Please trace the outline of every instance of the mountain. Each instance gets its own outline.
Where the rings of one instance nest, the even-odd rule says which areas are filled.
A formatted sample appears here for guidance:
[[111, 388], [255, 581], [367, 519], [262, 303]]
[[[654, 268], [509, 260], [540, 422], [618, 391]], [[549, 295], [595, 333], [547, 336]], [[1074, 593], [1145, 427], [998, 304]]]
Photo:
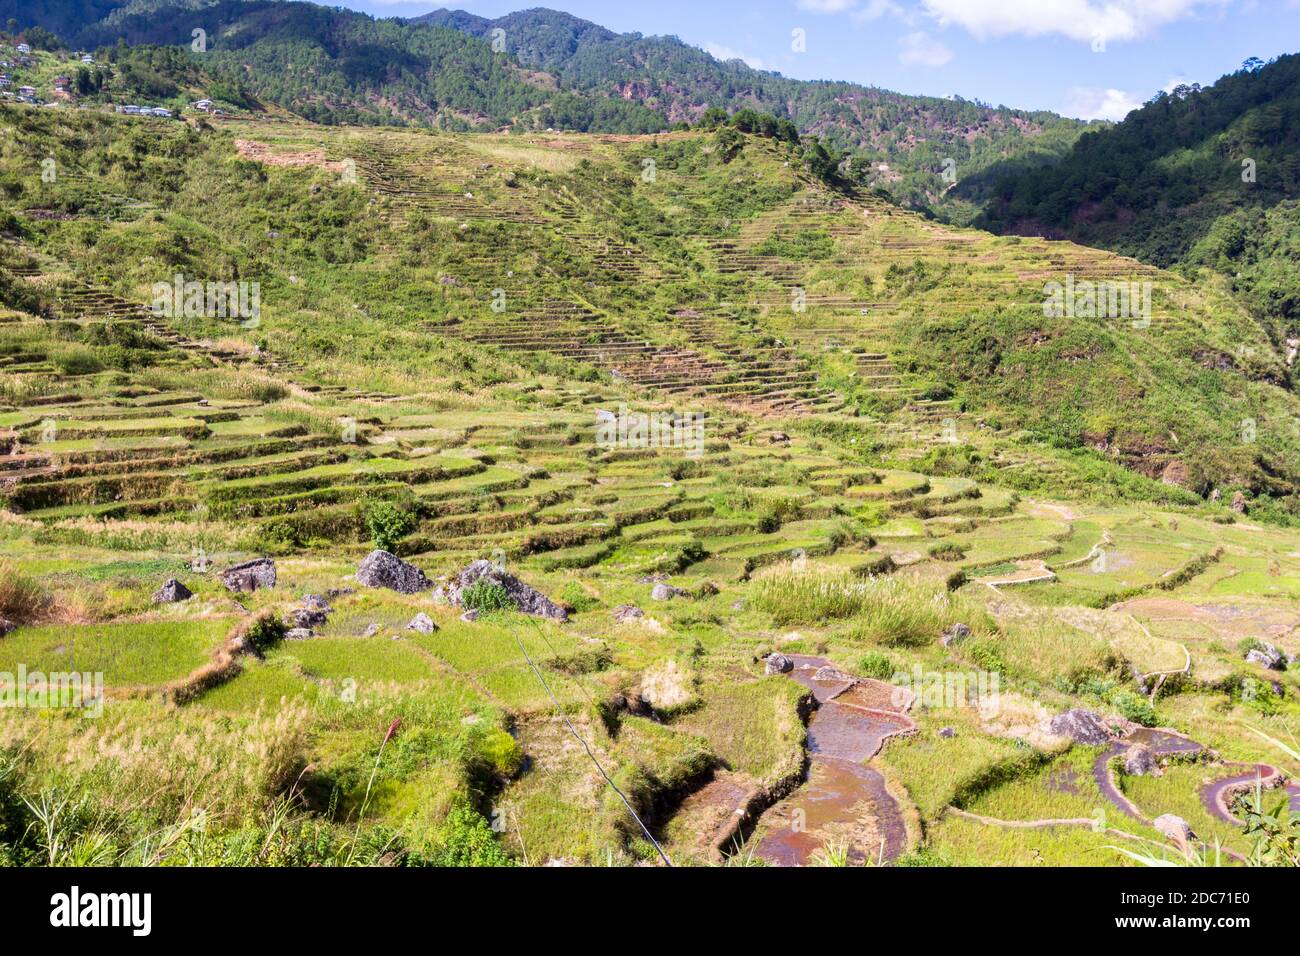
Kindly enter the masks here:
[[972, 196], [982, 189], [991, 197], [980, 224], [1007, 233], [1055, 236], [1114, 250], [1162, 266], [1203, 267], [1222, 274], [1258, 316], [1275, 324], [1280, 337], [1300, 338], [1300, 291], [1295, 284], [1295, 264], [1300, 245], [1300, 55], [1290, 55], [1266, 64], [1254, 59], [1210, 87], [1182, 86], [1160, 94], [1116, 126], [1086, 133], [1059, 163], [1031, 171], [991, 172], [980, 179], [957, 186]]
[[[734, 113], [747, 107], [793, 121], [802, 134], [819, 137], [836, 153], [854, 159], [857, 179], [917, 208], [942, 203], [949, 219], [970, 220], [978, 210], [973, 204], [946, 201], [945, 163], [965, 178], [997, 165], [1003, 169], [1029, 167], [1061, 157], [1088, 125], [1047, 112], [997, 108], [956, 98], [911, 96], [845, 82], [794, 80], [735, 61], [722, 62], [676, 38], [618, 34], [564, 13], [536, 8], [493, 20], [446, 9], [411, 20], [377, 19], [347, 10], [273, 0], [62, 0], [48, 7], [3, 0], [0, 19], [13, 15], [23, 27], [37, 23], [81, 47], [148, 44], [189, 46], [193, 29], [207, 30], [208, 52], [194, 57], [226, 87], [236, 87], [314, 121], [429, 125], [462, 130], [502, 127], [636, 133], [699, 121], [712, 108]], [[493, 38], [500, 35], [505, 49], [494, 52]]]
[[[0, 709], [0, 864], [318, 866], [617, 865], [746, 863], [884, 862], [1014, 866], [1130, 864], [1117, 844], [1161, 854], [1164, 836], [1146, 821], [1173, 809], [1224, 852], [1267, 864], [1295, 831], [1233, 822], [1201, 796], [1300, 768], [1267, 741], [1300, 719], [1300, 613], [1300, 408], [1285, 359], [1223, 289], [1098, 249], [946, 226], [814, 173], [791, 138], [724, 126], [644, 136], [470, 133], [314, 124], [281, 115], [170, 119], [0, 102], [0, 512], [0, 674], [93, 672], [96, 694], [77, 703], [32, 681], [20, 705]], [[1044, 286], [1073, 276], [1151, 286], [1126, 316], [1044, 309]]]

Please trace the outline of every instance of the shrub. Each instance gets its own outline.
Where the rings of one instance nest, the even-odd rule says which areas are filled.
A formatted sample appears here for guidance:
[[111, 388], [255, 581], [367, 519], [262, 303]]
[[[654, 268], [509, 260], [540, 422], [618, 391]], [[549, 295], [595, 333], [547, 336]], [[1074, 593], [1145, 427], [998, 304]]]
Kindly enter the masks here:
[[464, 607], [483, 613], [491, 613], [497, 611], [511, 609], [514, 605], [503, 585], [496, 582], [480, 579], [464, 590], [461, 599]]
[[561, 600], [576, 613], [582, 613], [593, 609], [599, 606], [599, 600], [589, 595], [577, 581], [570, 581], [561, 592]]
[[378, 501], [368, 506], [365, 512], [364, 519], [366, 530], [375, 546], [380, 550], [392, 552], [401, 539], [415, 529], [416, 521], [410, 513], [390, 501]]
[[1155, 711], [1148, 700], [1127, 690], [1118, 690], [1111, 697], [1111, 704], [1127, 719], [1146, 727], [1154, 727], [1159, 722]]
[[857, 668], [863, 676], [884, 681], [890, 680], [898, 671], [892, 660], [887, 656], [881, 653], [872, 651], [866, 654], [859, 660]]
[[36, 619], [49, 606], [50, 598], [34, 581], [18, 572], [16, 568], [6, 562], [0, 562], [0, 617], [19, 623], [29, 623]]
[[283, 621], [277, 616], [269, 612], [265, 612], [252, 621], [245, 633], [246, 638], [251, 646], [260, 654], [271, 648], [282, 640], [286, 632], [286, 627]]
[[458, 803], [448, 814], [439, 831], [437, 847], [428, 858], [420, 861], [436, 867], [501, 867], [514, 865], [511, 859], [499, 844], [487, 820], [481, 815], [463, 803]]

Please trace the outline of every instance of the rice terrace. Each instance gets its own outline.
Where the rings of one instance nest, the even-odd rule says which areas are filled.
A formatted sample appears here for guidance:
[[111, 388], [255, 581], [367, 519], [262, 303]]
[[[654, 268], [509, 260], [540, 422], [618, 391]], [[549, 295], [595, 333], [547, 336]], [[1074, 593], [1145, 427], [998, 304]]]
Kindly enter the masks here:
[[616, 33], [543, 9], [492, 20], [446, 10], [404, 21], [290, 2], [113, 2], [14, 7], [0, 41], [0, 865], [19, 866], [1293, 867], [1300, 863], [1300, 246], [1300, 62], [1282, 54], [1099, 120], [788, 78], [666, 38]]

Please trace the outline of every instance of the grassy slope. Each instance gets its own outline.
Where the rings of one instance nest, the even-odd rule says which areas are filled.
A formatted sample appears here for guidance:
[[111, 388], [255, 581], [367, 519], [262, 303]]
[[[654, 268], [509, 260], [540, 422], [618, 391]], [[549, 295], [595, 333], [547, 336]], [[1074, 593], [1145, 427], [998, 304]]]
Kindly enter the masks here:
[[[4, 712], [0, 744], [28, 749], [13, 778], [24, 795], [56, 782], [97, 801], [104, 813], [58, 821], [79, 853], [142, 863], [154, 852], [198, 862], [464, 861], [568, 859], [626, 863], [649, 854], [619, 805], [608, 800], [518, 651], [517, 637], [640, 809], [694, 860], [696, 837], [670, 825], [675, 802], [711, 764], [764, 783], [798, 758], [790, 686], [763, 678], [754, 656], [772, 648], [824, 654], [846, 669], [992, 668], [1045, 714], [1077, 704], [1112, 711], [1130, 685], [1123, 659], [1154, 668], [1169, 649], [1096, 608], [1128, 593], [1286, 616], [1300, 576], [1291, 532], [1223, 521], [1226, 509], [1149, 481], [1098, 451], [1058, 451], [1018, 427], [1064, 422], [1067, 407], [1150, 438], [1175, 423], [1192, 452], [1223, 434], [1210, 419], [1290, 397], [1227, 371], [1218, 387], [1156, 391], [1146, 400], [1029, 387], [1106, 376], [1125, 389], [1196, 374], [1167, 304], [1221, 345], [1259, 332], [1229, 302], [1162, 275], [1154, 329], [1063, 327], [1090, 348], [1090, 364], [1044, 359], [1022, 379], [971, 376], [956, 333], [942, 362], [914, 330], [931, 314], [992, 344], [1033, 322], [1044, 268], [1129, 268], [1091, 250], [945, 232], [879, 204], [833, 196], [804, 180], [780, 149], [757, 139], [724, 164], [711, 137], [471, 137], [243, 123], [219, 130], [10, 108], [3, 158], [9, 227], [0, 429], [10, 507], [0, 523], [0, 553], [21, 628], [0, 642], [8, 661], [62, 662], [61, 633], [104, 665], [110, 721]], [[572, 625], [537, 629], [509, 614], [468, 626], [424, 596], [342, 594], [320, 638], [281, 645], [176, 711], [139, 692], [181, 679], [243, 617], [205, 568], [268, 552], [279, 558], [279, 586], [243, 599], [247, 609], [284, 613], [303, 595], [343, 587], [369, 545], [365, 517], [383, 499], [410, 516], [395, 547], [433, 575], [496, 552], [532, 583], [576, 609]], [[995, 795], [1001, 766], [1032, 775], [1031, 747], [961, 706], [918, 714], [922, 733], [884, 753], [941, 855], [956, 862], [1030, 862], [1043, 847], [1016, 837], [985, 853], [966, 823], [939, 818], [951, 801], [1004, 817], [1039, 812], [1035, 799]], [[1270, 757], [1241, 725], [1295, 730], [1293, 702], [1240, 699], [1238, 640], [1259, 630], [1224, 610], [1222, 628], [1188, 648], [1210, 680], [1159, 702], [1159, 717], [1240, 760]], [[710, 416], [702, 458], [667, 449], [604, 449], [592, 441], [593, 408], [707, 408]], [[261, 282], [262, 323], [127, 315], [173, 273]], [[669, 674], [687, 702], [658, 725], [598, 706], [640, 686], [645, 673]], [[1001, 574], [1045, 559], [1061, 578], [1002, 599], [978, 582], [945, 599], [954, 572]], [[712, 582], [720, 594], [656, 605], [641, 577], [656, 570], [688, 589]], [[307, 165], [275, 166], [236, 158], [234, 138], [263, 142]], [[1067, 837], [1051, 843], [1054, 862], [1098, 862], [1097, 840]], [[601, 343], [652, 342], [660, 365], [600, 357]], [[685, 376], [706, 392], [669, 391], [686, 349], [723, 370]], [[1187, 803], [1181, 776], [1137, 793], [1144, 808]], [[185, 605], [153, 607], [150, 591], [177, 575], [198, 595]], [[1166, 592], [1168, 574], [1221, 543], [1221, 561]], [[834, 615], [807, 601], [798, 574], [829, 574]], [[937, 632], [960, 617], [977, 627], [970, 647], [942, 649]], [[810, 370], [815, 381], [782, 389], [757, 361]], [[611, 627], [609, 612], [625, 602], [643, 605], [654, 623]], [[834, 599], [852, 575], [897, 565], [905, 570]], [[50, 852], [18, 829], [4, 851], [24, 861]], [[213, 816], [206, 835], [189, 831], [185, 793]], [[1097, 499], [1067, 506], [1020, 498], [1016, 490]], [[442, 629], [423, 637], [404, 628], [422, 610]], [[319, 164], [356, 160], [358, 186]], [[32, 175], [47, 154], [62, 172], [53, 185]], [[175, 837], [157, 852], [139, 836], [161, 826]], [[204, 734], [223, 773], [193, 756]], [[510, 349], [483, 344], [483, 336], [513, 329]], [[790, 312], [792, 285], [805, 290], [808, 312]], [[1074, 566], [1101, 545], [1114, 560]], [[290, 825], [273, 822], [287, 791]], [[379, 757], [393, 718], [402, 725]]]

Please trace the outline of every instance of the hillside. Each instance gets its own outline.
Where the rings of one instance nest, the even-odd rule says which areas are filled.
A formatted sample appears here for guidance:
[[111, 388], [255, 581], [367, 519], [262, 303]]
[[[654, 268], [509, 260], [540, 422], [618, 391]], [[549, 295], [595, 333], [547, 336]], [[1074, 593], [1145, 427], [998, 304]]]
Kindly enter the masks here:
[[[699, 122], [711, 108], [733, 113], [748, 107], [791, 120], [803, 134], [823, 138], [832, 150], [857, 157], [855, 176], [902, 202], [922, 207], [938, 204], [948, 185], [942, 178], [945, 160], [952, 159], [965, 177], [997, 165], [1005, 169], [1051, 161], [1064, 153], [1087, 125], [1049, 113], [990, 107], [958, 99], [910, 96], [849, 83], [797, 81], [735, 61], [723, 63], [675, 38], [620, 35], [555, 10], [533, 9], [491, 21], [461, 12], [439, 11], [413, 20], [377, 19], [342, 9], [266, 0], [138, 0], [107, 9], [100, 1], [36, 6], [7, 1], [0, 4], [0, 17], [53, 30], [74, 46], [100, 49], [117, 43], [177, 46], [222, 89], [240, 89], [316, 122], [431, 125], [450, 130], [491, 130], [507, 124], [523, 129], [639, 133]], [[946, 202], [945, 215], [968, 221], [979, 210], [964, 203]], [[189, 56], [192, 30], [207, 30], [208, 53]], [[495, 30], [505, 30], [504, 50], [495, 53], [491, 44]]]
[[980, 223], [1000, 231], [1061, 237], [1114, 250], [1160, 266], [1205, 267], [1228, 277], [1233, 288], [1257, 315], [1268, 322], [1277, 340], [1300, 337], [1300, 304], [1294, 284], [1295, 248], [1300, 229], [1300, 57], [1292, 55], [1267, 64], [1254, 61], [1210, 87], [1181, 87], [1159, 96], [1114, 127], [1086, 134], [1059, 164], [1028, 173], [990, 174], [957, 187], [973, 197], [981, 192], [993, 196]]
[[[102, 672], [104, 721], [57, 709], [0, 710], [0, 859], [7, 863], [497, 865], [678, 863], [1125, 864], [1115, 842], [1163, 857], [1177, 853], [1155, 821], [1173, 811], [1233, 859], [1267, 851], [1235, 798], [1260, 774], [1295, 800], [1282, 775], [1300, 766], [1245, 725], [1285, 740], [1300, 727], [1297, 532], [1286, 527], [1300, 461], [1289, 367], [1256, 322], [1223, 291], [1083, 246], [952, 229], [809, 176], [790, 143], [725, 128], [647, 136], [451, 134], [230, 118], [191, 123], [0, 105], [0, 226], [0, 670]], [[1044, 285], [1068, 277], [1152, 282], [1149, 317], [1045, 316]], [[408, 560], [405, 592], [375, 585], [373, 548]], [[516, 579], [550, 597], [542, 618], [518, 614]], [[597, 775], [572, 727], [628, 796], [646, 831]], [[96, 809], [34, 824], [57, 795]], [[1099, 715], [1096, 725], [1053, 719], [1079, 707]]]

